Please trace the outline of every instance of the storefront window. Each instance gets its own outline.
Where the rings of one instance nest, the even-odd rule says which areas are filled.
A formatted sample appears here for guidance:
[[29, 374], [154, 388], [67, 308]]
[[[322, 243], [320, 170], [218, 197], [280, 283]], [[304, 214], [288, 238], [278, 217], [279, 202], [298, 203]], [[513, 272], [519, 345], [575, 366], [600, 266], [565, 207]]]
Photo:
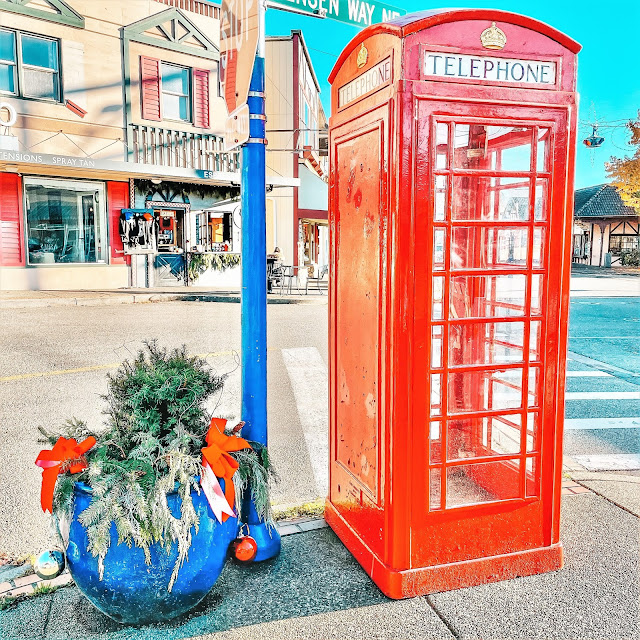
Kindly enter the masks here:
[[197, 213], [195, 216], [196, 226], [196, 240], [195, 244], [201, 246], [203, 251], [211, 251], [215, 252], [224, 251], [233, 251], [232, 224], [233, 213], [228, 211], [222, 212], [209, 212]]
[[609, 241], [609, 252], [615, 255], [621, 255], [621, 253], [640, 250], [640, 236], [636, 235], [611, 235]]
[[107, 248], [104, 189], [102, 183], [52, 180], [38, 178], [25, 178], [25, 208], [27, 219], [29, 264], [80, 263], [106, 263]]

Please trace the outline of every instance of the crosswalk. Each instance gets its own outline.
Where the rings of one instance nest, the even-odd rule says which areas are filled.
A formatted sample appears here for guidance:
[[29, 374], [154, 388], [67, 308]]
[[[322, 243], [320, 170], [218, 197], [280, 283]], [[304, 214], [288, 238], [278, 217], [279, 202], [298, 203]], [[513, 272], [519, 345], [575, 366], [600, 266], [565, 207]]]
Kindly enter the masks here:
[[[601, 363], [601, 368], [594, 368], [594, 359], [570, 356], [568, 363], [566, 401], [565, 438], [565, 454], [589, 471], [617, 471], [640, 470], [640, 379], [630, 372]], [[292, 389], [318, 495], [324, 495], [328, 487], [328, 454], [327, 447], [328, 435], [327, 396], [328, 382], [326, 364], [317, 348], [300, 348], [282, 349], [281, 353]]]
[[640, 470], [640, 378], [634, 373], [585, 357], [570, 353], [568, 362], [565, 421], [565, 454], [589, 471], [617, 471]]

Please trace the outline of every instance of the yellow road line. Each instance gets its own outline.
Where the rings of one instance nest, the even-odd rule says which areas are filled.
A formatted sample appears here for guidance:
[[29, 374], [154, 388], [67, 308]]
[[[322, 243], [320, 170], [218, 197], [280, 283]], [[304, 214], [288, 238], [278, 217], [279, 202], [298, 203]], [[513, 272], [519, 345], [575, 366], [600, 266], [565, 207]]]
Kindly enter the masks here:
[[[64, 375], [115, 368], [119, 367], [121, 362], [97, 365], [61, 370], [55, 370], [43, 372], [37, 372], [0, 377], [0, 382], [7, 382], [34, 378], [60, 375]], [[227, 355], [231, 355], [238, 352], [231, 350], [229, 351], [204, 353], [195, 355], [202, 358], [223, 356]], [[274, 348], [268, 348], [268, 351], [272, 351], [277, 350]]]
[[37, 372], [10, 376], [0, 377], [0, 382], [6, 382], [33, 378], [78, 373], [118, 367], [120, 363], [110, 363], [112, 364], [98, 365], [62, 370], [56, 370], [45, 372]]

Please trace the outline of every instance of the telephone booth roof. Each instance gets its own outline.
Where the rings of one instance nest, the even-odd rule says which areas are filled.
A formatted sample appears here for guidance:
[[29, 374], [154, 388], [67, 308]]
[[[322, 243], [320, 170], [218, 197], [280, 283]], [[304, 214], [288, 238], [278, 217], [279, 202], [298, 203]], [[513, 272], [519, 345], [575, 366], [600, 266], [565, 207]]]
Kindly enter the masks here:
[[371, 25], [359, 33], [345, 48], [331, 71], [328, 80], [332, 83], [344, 63], [357, 46], [372, 36], [380, 34], [389, 34], [401, 38], [428, 28], [453, 22], [485, 20], [493, 22], [500, 22], [520, 26], [546, 36], [555, 41], [573, 54], [577, 54], [582, 48], [580, 44], [566, 35], [543, 22], [515, 13], [491, 9], [454, 9], [450, 8], [430, 10], [408, 14], [391, 21]]

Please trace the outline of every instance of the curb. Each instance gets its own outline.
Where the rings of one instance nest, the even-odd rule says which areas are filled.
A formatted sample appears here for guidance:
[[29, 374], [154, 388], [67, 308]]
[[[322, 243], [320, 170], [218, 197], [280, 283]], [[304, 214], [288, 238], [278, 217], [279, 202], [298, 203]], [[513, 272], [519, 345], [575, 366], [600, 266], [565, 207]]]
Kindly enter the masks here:
[[[71, 297], [67, 298], [35, 298], [20, 300], [0, 300], [0, 309], [40, 308], [58, 306], [102, 306], [126, 304], [154, 303], [180, 301], [195, 302], [215, 302], [238, 303], [242, 300], [240, 294], [173, 294], [167, 293], [139, 294], [120, 295], [116, 294], [98, 298]], [[320, 296], [307, 299], [295, 298], [267, 298], [267, 304], [327, 305], [327, 296], [319, 297]]]
[[[13, 598], [32, 595], [41, 587], [62, 587], [74, 582], [67, 568], [59, 576], [50, 580], [43, 579], [33, 572], [0, 583], [0, 600], [4, 598]], [[302, 517], [293, 519], [281, 521], [275, 524], [281, 537], [296, 534], [303, 533], [324, 528], [328, 526], [323, 518], [309, 518]]]
[[21, 596], [33, 595], [38, 588], [47, 587], [55, 588], [65, 586], [72, 583], [74, 581], [66, 568], [62, 573], [55, 578], [50, 580], [46, 580], [41, 578], [35, 573], [22, 576], [18, 578], [0, 584], [0, 599], [7, 598], [15, 598]]

